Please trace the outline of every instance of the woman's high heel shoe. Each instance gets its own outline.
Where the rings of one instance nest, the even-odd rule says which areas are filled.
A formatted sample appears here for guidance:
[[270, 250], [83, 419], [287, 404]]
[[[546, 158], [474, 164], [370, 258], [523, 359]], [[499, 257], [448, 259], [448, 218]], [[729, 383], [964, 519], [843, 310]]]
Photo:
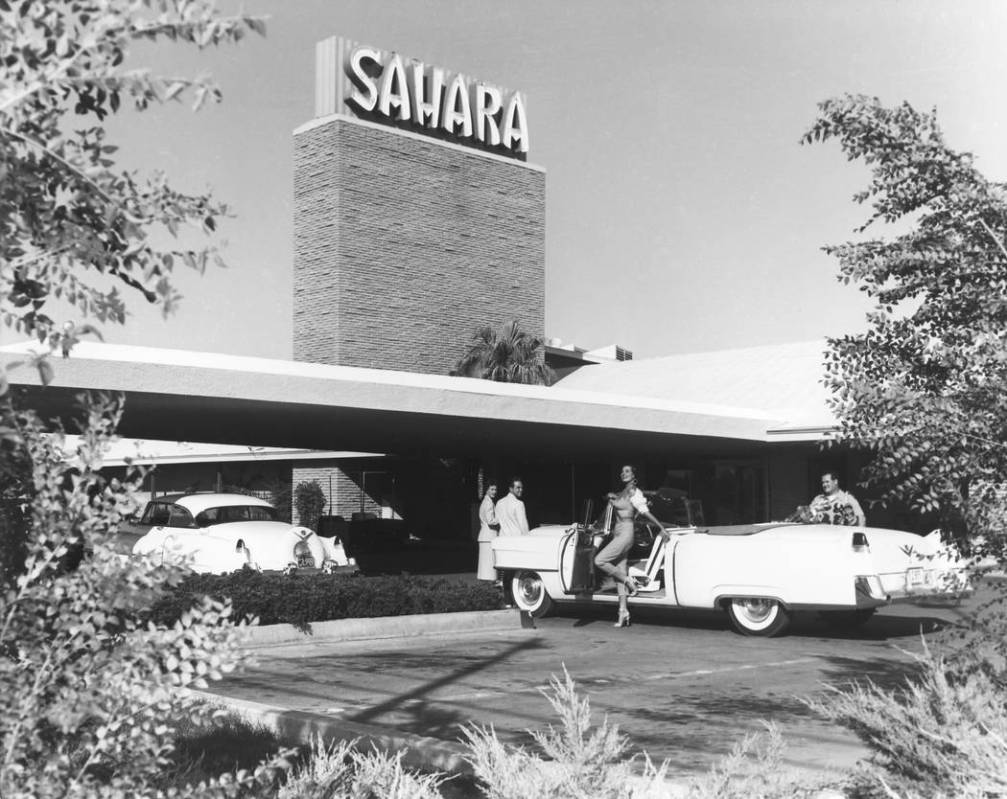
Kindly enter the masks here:
[[626, 579], [625, 584], [628, 596], [635, 596], [639, 591], [639, 586], [635, 579], [631, 577]]
[[614, 627], [618, 628], [631, 626], [631, 620], [630, 615], [628, 611], [620, 611], [617, 621], [615, 622]]

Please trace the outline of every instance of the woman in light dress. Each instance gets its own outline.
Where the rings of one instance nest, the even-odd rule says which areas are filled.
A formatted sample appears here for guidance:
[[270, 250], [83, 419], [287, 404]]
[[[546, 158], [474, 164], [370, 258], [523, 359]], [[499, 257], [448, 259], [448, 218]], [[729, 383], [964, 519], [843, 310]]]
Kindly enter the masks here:
[[616, 581], [619, 611], [615, 627], [630, 627], [630, 615], [626, 596], [634, 596], [640, 588], [634, 579], [628, 575], [627, 556], [634, 542], [634, 524], [637, 514], [657, 526], [663, 536], [667, 536], [661, 523], [650, 513], [645, 497], [637, 485], [636, 469], [630, 465], [624, 465], [619, 474], [624, 487], [619, 493], [611, 492], [607, 496], [615, 517], [612, 540], [596, 555], [595, 564], [599, 570], [610, 576]]
[[495, 511], [495, 500], [497, 493], [497, 486], [491, 482], [486, 488], [479, 510], [480, 528], [478, 538], [478, 554], [477, 579], [482, 580], [496, 580], [497, 576], [491, 544], [499, 533], [500, 526], [497, 521]]

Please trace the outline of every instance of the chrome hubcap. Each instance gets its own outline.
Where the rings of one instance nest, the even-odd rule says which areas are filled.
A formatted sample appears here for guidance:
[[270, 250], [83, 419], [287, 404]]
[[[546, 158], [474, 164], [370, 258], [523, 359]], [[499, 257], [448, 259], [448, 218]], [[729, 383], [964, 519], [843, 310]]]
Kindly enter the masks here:
[[522, 601], [529, 606], [534, 606], [540, 601], [543, 589], [540, 579], [536, 576], [524, 575], [519, 579], [519, 593]]
[[774, 614], [776, 607], [776, 603], [770, 600], [762, 599], [745, 599], [736, 601], [735, 605], [744, 615], [746, 619], [754, 623], [761, 623], [766, 621]]

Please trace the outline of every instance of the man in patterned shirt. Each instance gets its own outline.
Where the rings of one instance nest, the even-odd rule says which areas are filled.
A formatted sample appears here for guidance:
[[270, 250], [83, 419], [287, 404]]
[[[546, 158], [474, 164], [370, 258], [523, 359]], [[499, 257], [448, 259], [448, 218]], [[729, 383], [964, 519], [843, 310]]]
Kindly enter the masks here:
[[810, 510], [813, 522], [852, 526], [865, 526], [865, 515], [857, 499], [850, 493], [840, 489], [838, 478], [834, 472], [826, 472], [822, 474], [821, 482], [823, 493], [816, 496], [810, 504]]

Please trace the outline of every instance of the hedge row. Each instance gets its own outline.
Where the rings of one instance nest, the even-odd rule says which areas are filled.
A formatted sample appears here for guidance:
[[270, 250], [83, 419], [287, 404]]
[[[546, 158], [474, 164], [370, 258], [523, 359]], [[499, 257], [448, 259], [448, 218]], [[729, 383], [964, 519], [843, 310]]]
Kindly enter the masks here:
[[500, 589], [489, 583], [463, 582], [442, 577], [333, 575], [318, 574], [302, 575], [265, 574], [248, 570], [225, 575], [191, 575], [151, 609], [152, 621], [170, 625], [201, 596], [206, 595], [221, 599], [228, 598], [232, 601], [234, 618], [258, 617], [260, 624], [289, 623], [302, 628], [313, 622], [339, 619], [498, 609], [503, 607]]

